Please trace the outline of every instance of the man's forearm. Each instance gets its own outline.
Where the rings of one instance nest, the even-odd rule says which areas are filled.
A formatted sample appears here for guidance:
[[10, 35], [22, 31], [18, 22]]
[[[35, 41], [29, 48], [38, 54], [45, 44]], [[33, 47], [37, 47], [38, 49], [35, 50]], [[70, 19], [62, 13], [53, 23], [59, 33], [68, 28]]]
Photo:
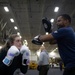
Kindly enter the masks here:
[[52, 45], [57, 43], [57, 41], [55, 40], [50, 40], [49, 43], [50, 44]]
[[56, 42], [57, 42], [51, 34], [47, 35], [42, 35], [38, 38], [43, 42], [50, 42], [50, 44], [56, 44]]
[[50, 41], [52, 37], [49, 35], [40, 35], [39, 39], [43, 42], [47, 42]]

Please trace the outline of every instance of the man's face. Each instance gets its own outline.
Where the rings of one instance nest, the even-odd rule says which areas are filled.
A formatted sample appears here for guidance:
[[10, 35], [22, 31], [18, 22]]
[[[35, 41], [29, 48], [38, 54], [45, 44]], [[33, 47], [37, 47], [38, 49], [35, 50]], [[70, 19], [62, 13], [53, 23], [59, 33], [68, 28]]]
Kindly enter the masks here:
[[65, 25], [67, 21], [68, 20], [66, 20], [61, 16], [60, 15], [57, 19], [57, 22], [56, 22], [58, 29], [64, 27], [65, 27]]
[[14, 45], [19, 49], [21, 48], [22, 44], [21, 38], [20, 37], [16, 37], [13, 44]]

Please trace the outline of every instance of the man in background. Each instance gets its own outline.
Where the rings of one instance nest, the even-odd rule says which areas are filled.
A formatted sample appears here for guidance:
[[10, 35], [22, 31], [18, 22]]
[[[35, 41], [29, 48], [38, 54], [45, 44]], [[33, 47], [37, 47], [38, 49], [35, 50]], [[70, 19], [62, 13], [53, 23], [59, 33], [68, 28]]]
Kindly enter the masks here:
[[37, 68], [39, 71], [39, 75], [47, 75], [49, 68], [49, 56], [47, 51], [44, 46], [41, 46], [40, 48], [41, 52], [39, 57], [38, 68]]

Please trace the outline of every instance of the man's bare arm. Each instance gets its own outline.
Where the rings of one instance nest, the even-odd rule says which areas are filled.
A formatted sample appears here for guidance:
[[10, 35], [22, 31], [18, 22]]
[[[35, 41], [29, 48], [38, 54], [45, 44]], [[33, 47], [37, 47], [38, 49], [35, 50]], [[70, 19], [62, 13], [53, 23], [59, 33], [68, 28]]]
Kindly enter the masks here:
[[46, 35], [42, 35], [38, 38], [43, 42], [49, 42], [51, 44], [56, 44], [56, 41], [52, 35], [53, 34], [50, 34]]

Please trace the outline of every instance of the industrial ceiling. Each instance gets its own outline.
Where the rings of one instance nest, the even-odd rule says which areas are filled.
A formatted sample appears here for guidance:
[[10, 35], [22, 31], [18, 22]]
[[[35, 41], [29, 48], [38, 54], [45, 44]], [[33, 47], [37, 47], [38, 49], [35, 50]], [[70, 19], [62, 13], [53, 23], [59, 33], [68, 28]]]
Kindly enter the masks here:
[[[75, 31], [75, 25], [74, 27], [75, 23], [75, 0], [0, 0], [0, 32], [1, 30], [0, 35], [1, 43], [2, 41], [5, 37], [3, 36], [8, 35], [15, 33], [20, 32], [21, 35], [23, 40], [27, 40], [29, 48], [30, 48], [30, 50], [34, 51], [38, 50], [40, 46], [32, 44], [31, 39], [32, 41], [33, 37], [39, 34], [45, 34], [45, 31], [42, 24], [42, 19], [43, 17], [47, 17], [50, 21], [51, 18], [54, 18], [53, 29], [53, 31], [56, 30], [56, 26], [55, 22], [56, 18], [59, 14], [65, 13], [70, 15], [72, 18], [72, 26], [74, 29]], [[45, 42], [45, 45], [48, 50], [49, 51], [50, 51], [56, 48], [58, 46], [56, 45], [51, 45], [47, 42], [46, 44]], [[9, 8], [9, 12], [5, 12], [4, 7], [5, 6], [7, 6]], [[58, 12], [54, 12], [54, 9], [56, 6], [59, 7], [59, 11]], [[10, 18], [13, 18], [14, 19], [14, 23], [12, 23], [10, 22]], [[18, 28], [16, 31], [14, 28], [14, 26], [17, 26]]]

